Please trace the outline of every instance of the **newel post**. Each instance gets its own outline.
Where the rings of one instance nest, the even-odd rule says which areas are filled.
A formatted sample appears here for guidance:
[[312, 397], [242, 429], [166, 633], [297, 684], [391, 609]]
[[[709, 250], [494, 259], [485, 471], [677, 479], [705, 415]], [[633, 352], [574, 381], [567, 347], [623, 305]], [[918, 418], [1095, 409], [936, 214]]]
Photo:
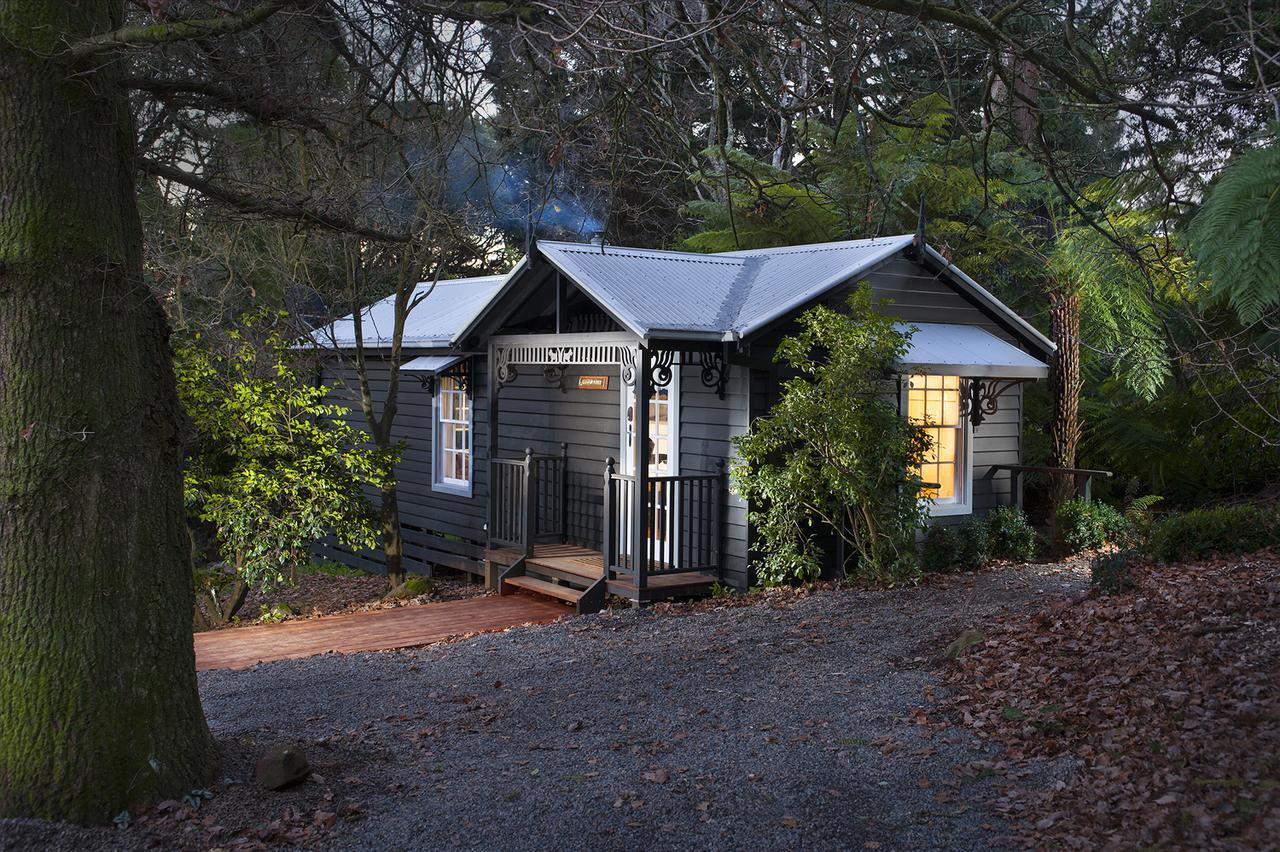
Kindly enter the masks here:
[[616, 508], [614, 483], [615, 461], [612, 457], [607, 457], [605, 465], [603, 497], [602, 538], [603, 575], [606, 579], [610, 579], [611, 569], [616, 563], [616, 548], [614, 538], [614, 529]]
[[728, 489], [726, 459], [718, 458], [715, 463], [717, 471], [716, 485], [712, 508], [713, 539], [715, 543], [715, 559], [717, 579], [723, 580], [724, 572], [723, 546], [724, 522], [724, 504], [727, 499]]
[[526, 446], [523, 467], [523, 516], [522, 520], [524, 551], [526, 558], [532, 554], [536, 513], [535, 500], [534, 462], [532, 448]]
[[560, 480], [559, 489], [560, 537], [562, 545], [568, 542], [568, 501], [569, 477], [568, 442], [561, 442]]

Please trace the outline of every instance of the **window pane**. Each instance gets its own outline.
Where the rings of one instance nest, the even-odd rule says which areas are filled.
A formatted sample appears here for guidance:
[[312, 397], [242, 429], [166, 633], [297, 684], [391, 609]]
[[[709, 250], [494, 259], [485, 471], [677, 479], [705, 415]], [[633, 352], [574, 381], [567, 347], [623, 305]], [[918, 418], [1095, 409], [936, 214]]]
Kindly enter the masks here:
[[943, 391], [943, 404], [941, 418], [940, 422], [945, 425], [955, 425], [959, 423], [959, 408], [960, 400], [958, 391]]
[[936, 446], [935, 457], [942, 462], [954, 463], [957, 459], [957, 450], [958, 430], [953, 428], [936, 430]]
[[940, 500], [953, 499], [955, 496], [955, 466], [948, 464], [942, 464], [937, 466], [936, 481], [940, 486], [935, 497]]
[[943, 424], [943, 419], [942, 402], [940, 394], [930, 392], [925, 405], [925, 415], [929, 424]]

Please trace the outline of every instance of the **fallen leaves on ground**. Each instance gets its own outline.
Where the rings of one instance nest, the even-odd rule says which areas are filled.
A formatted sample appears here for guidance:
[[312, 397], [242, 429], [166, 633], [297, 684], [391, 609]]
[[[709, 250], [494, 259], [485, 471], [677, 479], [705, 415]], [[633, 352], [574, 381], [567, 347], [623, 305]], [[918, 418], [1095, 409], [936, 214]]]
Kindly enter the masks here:
[[431, 579], [435, 588], [429, 593], [410, 598], [383, 600], [387, 585], [385, 576], [368, 574], [334, 574], [317, 572], [300, 574], [295, 584], [285, 584], [269, 591], [251, 590], [240, 612], [238, 621], [221, 629], [254, 625], [261, 612], [279, 604], [287, 605], [295, 614], [283, 620], [305, 619], [345, 613], [390, 609], [449, 600], [457, 600], [488, 594], [485, 586], [458, 572], [439, 573]]
[[1188, 564], [1135, 566], [1136, 592], [1110, 598], [1091, 593], [988, 631], [984, 641], [954, 662], [946, 676], [953, 692], [944, 704], [970, 729], [1003, 745], [1010, 760], [1074, 758], [1080, 767], [1071, 779], [1048, 793], [1011, 789], [1003, 806], [1032, 846], [1063, 848], [1262, 848], [1280, 836], [1280, 556], [1267, 551], [1250, 557]]

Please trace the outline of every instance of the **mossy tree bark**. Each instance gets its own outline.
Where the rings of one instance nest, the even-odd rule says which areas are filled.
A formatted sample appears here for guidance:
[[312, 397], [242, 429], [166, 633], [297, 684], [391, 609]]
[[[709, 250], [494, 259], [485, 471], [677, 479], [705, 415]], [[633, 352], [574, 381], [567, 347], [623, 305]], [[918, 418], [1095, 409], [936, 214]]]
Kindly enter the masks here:
[[89, 822], [106, 820], [122, 809], [198, 786], [210, 778], [217, 758], [196, 693], [191, 625], [193, 586], [182, 505], [180, 411], [175, 392], [163, 311], [142, 280], [141, 233], [134, 195], [134, 134], [125, 91], [118, 85], [115, 64], [100, 56], [78, 67], [68, 57], [67, 45], [121, 26], [124, 0], [0, 0], [0, 816], [31, 816]]

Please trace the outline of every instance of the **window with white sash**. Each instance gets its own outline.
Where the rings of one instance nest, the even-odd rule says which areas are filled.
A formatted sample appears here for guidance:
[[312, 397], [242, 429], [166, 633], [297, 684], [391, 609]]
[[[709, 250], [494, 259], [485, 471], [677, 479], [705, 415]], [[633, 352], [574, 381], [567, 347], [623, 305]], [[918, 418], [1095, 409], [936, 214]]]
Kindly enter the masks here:
[[971, 511], [971, 462], [969, 448], [971, 437], [968, 420], [960, 414], [961, 385], [959, 376], [912, 375], [907, 378], [906, 408], [909, 421], [924, 430], [930, 440], [930, 447], [916, 472], [924, 484], [920, 496], [931, 500], [931, 515], [962, 514]]
[[434, 482], [437, 489], [469, 493], [472, 480], [472, 411], [471, 402], [462, 383], [454, 375], [437, 375], [434, 410], [435, 416], [435, 437]]

